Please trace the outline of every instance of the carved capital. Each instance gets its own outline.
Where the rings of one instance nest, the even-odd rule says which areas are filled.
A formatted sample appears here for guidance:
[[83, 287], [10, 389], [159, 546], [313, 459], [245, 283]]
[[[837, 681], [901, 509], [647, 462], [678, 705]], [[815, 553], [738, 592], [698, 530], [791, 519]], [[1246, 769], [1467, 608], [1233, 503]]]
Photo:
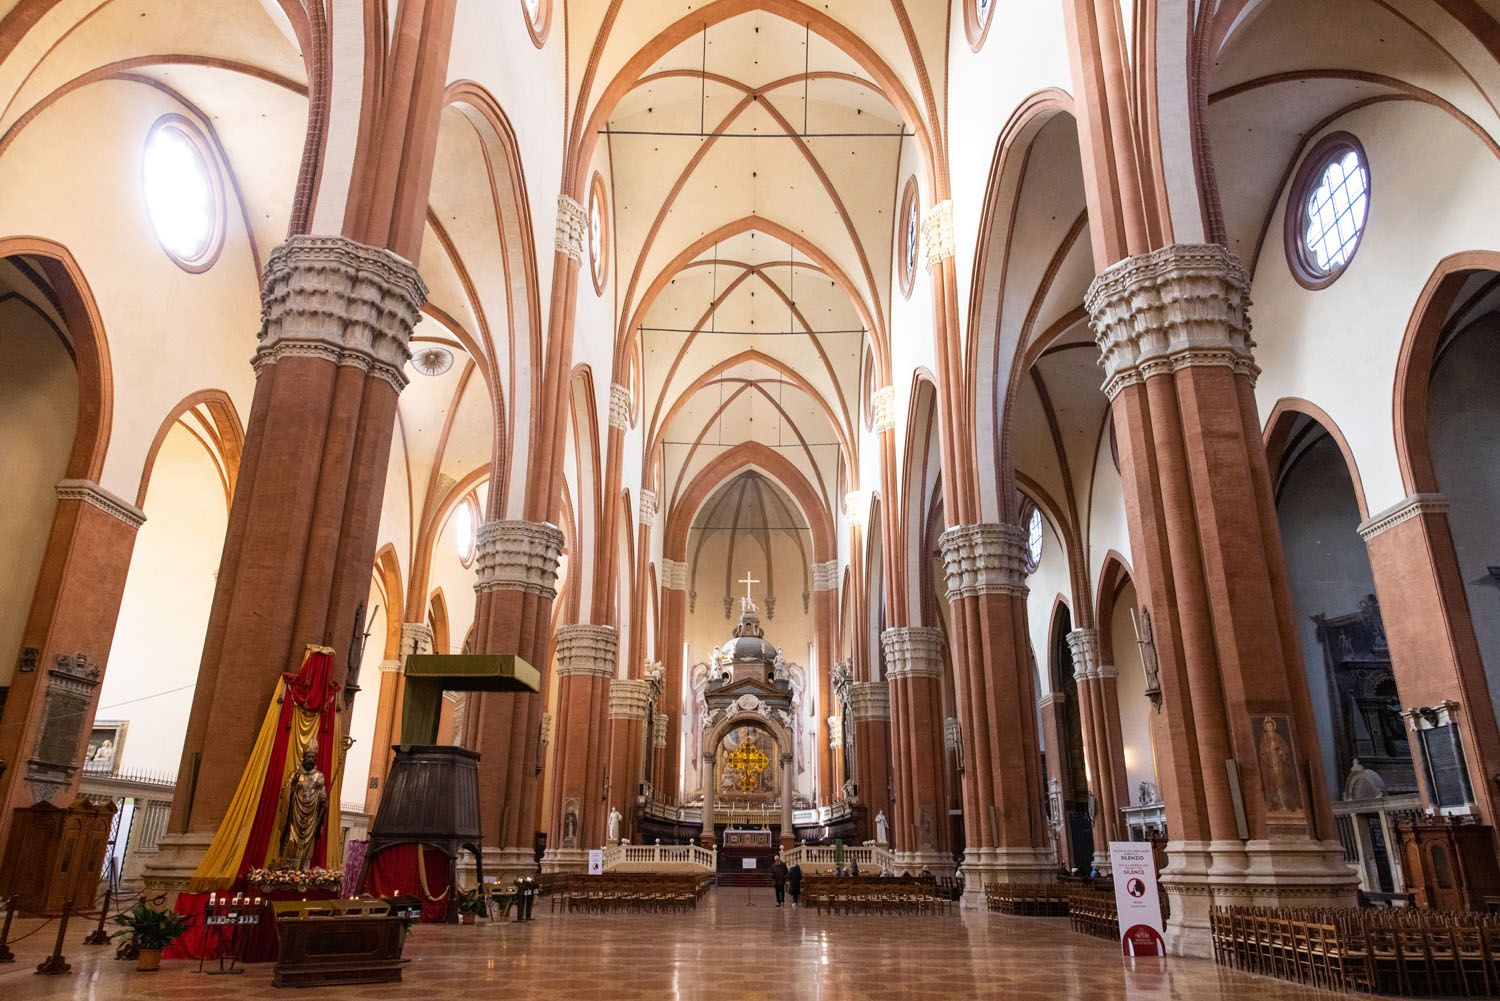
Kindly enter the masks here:
[[539, 739], [541, 744], [549, 744], [552, 738], [554, 727], [554, 718], [552, 714], [548, 712], [544, 712], [542, 716], [539, 734]]
[[434, 635], [432, 627], [426, 623], [402, 623], [400, 631], [400, 652], [402, 656], [414, 654], [424, 655], [434, 653]]
[[837, 590], [839, 577], [837, 559], [819, 563], [814, 563], [811, 569], [812, 587], [814, 591]]
[[890, 717], [890, 701], [888, 684], [883, 681], [853, 682], [849, 688], [849, 703], [851, 715], [856, 722], [868, 720], [881, 720], [888, 721]]
[[66, 479], [58, 482], [55, 489], [59, 500], [76, 501], [89, 504], [134, 529], [139, 529], [147, 517], [143, 510], [111, 493], [92, 481], [77, 479]]
[[687, 590], [689, 576], [687, 563], [664, 558], [661, 563], [660, 584], [663, 589], [680, 590]]
[[558, 199], [557, 223], [555, 241], [555, 251], [581, 264], [583, 260], [588, 228], [587, 212], [580, 203], [564, 193]]
[[956, 245], [953, 221], [953, 205], [951, 200], [945, 200], [934, 205], [922, 221], [922, 234], [926, 265], [929, 270], [955, 255]]
[[262, 291], [262, 321], [254, 366], [257, 373], [287, 356], [322, 357], [336, 364], [357, 367], [391, 384], [399, 392], [407, 384], [404, 368], [410, 357], [409, 340], [429, 292], [414, 266], [388, 250], [367, 246], [342, 237], [295, 235], [273, 249], [266, 263]]
[[1253, 378], [1259, 373], [1254, 363], [1249, 308], [1249, 279], [1242, 265], [1228, 248], [1215, 244], [1170, 246], [1119, 261], [1094, 279], [1085, 298], [1105, 374], [1103, 390], [1111, 399], [1126, 386], [1191, 366], [1224, 366]]
[[618, 633], [613, 627], [589, 624], [572, 624], [559, 627], [555, 639], [555, 656], [558, 678], [581, 675], [611, 678], [615, 676], [618, 645]]
[[380, 662], [378, 668], [381, 673], [392, 673], [399, 674], [403, 673], [403, 664], [401, 660], [397, 659], [385, 659]]
[[663, 748], [667, 746], [671, 725], [671, 715], [657, 711], [653, 716], [652, 747], [657, 748]]
[[624, 431], [628, 429], [630, 413], [630, 396], [628, 388], [618, 383], [611, 383], [609, 393], [608, 422], [609, 427]]
[[650, 683], [642, 679], [614, 679], [610, 681], [609, 700], [609, 718], [614, 719], [628, 719], [645, 721], [647, 715], [651, 692]]
[[895, 394], [892, 386], [883, 386], [874, 390], [871, 396], [872, 424], [872, 430], [877, 434], [893, 430], [895, 423]]
[[476, 593], [504, 589], [517, 590], [540, 595], [550, 600], [554, 598], [558, 564], [564, 540], [562, 531], [549, 523], [508, 520], [487, 522], [479, 528], [476, 551]]
[[1450, 505], [1446, 497], [1435, 493], [1421, 493], [1408, 496], [1395, 505], [1373, 515], [1360, 524], [1357, 529], [1362, 538], [1367, 542], [1393, 527], [1415, 518], [1430, 514], [1447, 514]]
[[941, 534], [939, 542], [946, 569], [947, 595], [949, 601], [987, 594], [1004, 594], [1024, 598], [1027, 593], [1027, 530], [1021, 526], [996, 523], [954, 526]]
[[945, 717], [944, 722], [944, 740], [945, 748], [949, 750], [957, 750], [961, 748], [962, 736], [961, 720], [954, 717]]
[[1082, 681], [1098, 676], [1098, 639], [1096, 630], [1089, 628], [1080, 628], [1068, 632], [1065, 638], [1070, 651], [1074, 669], [1074, 680]]
[[643, 526], [649, 526], [654, 524], [658, 508], [658, 498], [654, 490], [644, 488], [640, 491], [639, 506], [639, 523]]
[[934, 627], [899, 627], [886, 629], [881, 635], [882, 648], [885, 656], [887, 677], [892, 680], [904, 677], [941, 677], [943, 661], [944, 635], [941, 629]]
[[842, 747], [842, 729], [838, 715], [831, 715], [827, 717], [828, 737], [828, 742], [830, 750], [835, 750]]

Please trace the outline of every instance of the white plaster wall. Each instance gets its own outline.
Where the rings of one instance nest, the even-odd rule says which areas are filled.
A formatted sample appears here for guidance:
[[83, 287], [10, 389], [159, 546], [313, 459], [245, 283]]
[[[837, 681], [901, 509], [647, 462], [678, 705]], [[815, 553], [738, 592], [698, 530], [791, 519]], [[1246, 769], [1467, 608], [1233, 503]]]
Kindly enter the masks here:
[[1144, 782], [1158, 782], [1150, 730], [1152, 707], [1145, 695], [1145, 678], [1130, 616], [1138, 601], [1134, 583], [1129, 583], [1122, 591], [1114, 607], [1111, 622], [1100, 626], [1111, 630], [1114, 664], [1118, 671], [1117, 695], [1128, 796], [1131, 803], [1137, 803], [1140, 784]]
[[1496, 247], [1500, 239], [1500, 165], [1463, 126], [1435, 108], [1414, 102], [1390, 102], [1359, 109], [1329, 125], [1358, 136], [1368, 155], [1372, 191], [1368, 221], [1361, 245], [1345, 273], [1325, 290], [1307, 291], [1290, 275], [1281, 238], [1285, 197], [1271, 220], [1256, 267], [1252, 293], [1257, 362], [1262, 368], [1256, 394], [1263, 417], [1284, 397], [1301, 397], [1320, 405], [1344, 433], [1357, 463], [1371, 514], [1398, 503], [1408, 492], [1401, 480], [1393, 444], [1392, 396], [1401, 342], [1417, 298], [1439, 261], [1456, 252]]
[[130, 724], [115, 763], [120, 769], [176, 775], [193, 696], [227, 523], [227, 504], [216, 468], [204, 447], [179, 424], [167, 434], [157, 455], [144, 507], [148, 519], [138, 532], [96, 715], [97, 720], [125, 720]]
[[1071, 588], [1066, 551], [1051, 521], [1043, 516], [1044, 536], [1042, 556], [1036, 569], [1027, 580], [1030, 590], [1027, 599], [1027, 618], [1030, 640], [1037, 667], [1037, 699], [1052, 693], [1052, 681], [1049, 671], [1050, 634], [1054, 607], [1058, 596], [1072, 609]]
[[1125, 507], [1123, 478], [1115, 468], [1108, 441], [1108, 422], [1107, 419], [1096, 451], [1092, 482], [1092, 492], [1088, 499], [1087, 549], [1089, 564], [1088, 568], [1091, 593], [1096, 589], [1103, 565], [1111, 550], [1115, 551], [1133, 567]]
[[374, 735], [381, 681], [380, 664], [384, 657], [388, 612], [380, 592], [373, 582], [366, 603], [366, 621], [370, 626], [361, 661], [359, 680], [361, 690], [356, 696], [348, 726], [348, 736], [354, 740], [346, 756], [339, 800], [345, 809], [359, 812], [364, 810], [364, 800], [374, 748]]
[[5, 486], [0, 495], [0, 553], [6, 554], [7, 572], [0, 576], [0, 683], [8, 685], [14, 670], [56, 506], [55, 484], [64, 477], [75, 434], [78, 400], [78, 380], [72, 361], [58, 336], [30, 309], [13, 300], [0, 303], [0, 342], [6, 361], [0, 368], [0, 465], [5, 471]]

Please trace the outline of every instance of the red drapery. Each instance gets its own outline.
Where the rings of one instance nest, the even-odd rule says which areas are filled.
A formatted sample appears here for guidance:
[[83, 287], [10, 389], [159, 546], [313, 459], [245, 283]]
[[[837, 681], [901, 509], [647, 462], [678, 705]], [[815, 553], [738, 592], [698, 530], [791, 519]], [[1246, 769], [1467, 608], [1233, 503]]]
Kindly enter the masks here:
[[[335, 755], [339, 741], [335, 699], [340, 687], [332, 678], [334, 664], [331, 652], [311, 648], [297, 674], [284, 674], [285, 690], [278, 727], [283, 739], [277, 741], [269, 761], [254, 821], [237, 876], [242, 882], [248, 870], [276, 860], [269, 855], [273, 840], [279, 833], [274, 829], [276, 816], [285, 792], [282, 780], [286, 768], [295, 708], [318, 716], [316, 766], [331, 784], [335, 771]], [[329, 830], [325, 824], [323, 833], [316, 843], [312, 861], [314, 866], [327, 866]], [[339, 795], [338, 789], [329, 788], [330, 797]]]
[[[447, 920], [450, 890], [449, 877], [450, 860], [446, 854], [432, 847], [414, 844], [400, 844], [381, 851], [368, 860], [365, 892], [381, 897], [406, 894], [415, 895], [422, 899], [421, 921], [426, 922], [442, 922]], [[419, 859], [426, 876], [426, 892], [418, 869]]]

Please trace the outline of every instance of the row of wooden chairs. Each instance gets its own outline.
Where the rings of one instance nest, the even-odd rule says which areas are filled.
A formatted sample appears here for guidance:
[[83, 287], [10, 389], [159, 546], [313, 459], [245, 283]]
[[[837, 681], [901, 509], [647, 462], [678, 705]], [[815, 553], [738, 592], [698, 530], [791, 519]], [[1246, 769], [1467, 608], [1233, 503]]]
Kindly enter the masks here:
[[651, 912], [687, 911], [694, 909], [710, 885], [710, 877], [706, 874], [699, 875], [659, 874], [652, 873], [584, 876], [549, 876], [543, 884], [543, 893], [551, 898], [551, 906], [554, 913], [560, 908], [569, 913], [602, 913], [618, 911]]
[[938, 893], [934, 882], [908, 877], [845, 877], [809, 876], [804, 879], [801, 895], [804, 904], [815, 907], [820, 914], [825, 910], [834, 914], [872, 913], [904, 915], [926, 915], [951, 912], [953, 901]]
[[1234, 968], [1335, 990], [1375, 992], [1403, 996], [1458, 995], [1480, 997], [1500, 997], [1500, 916], [1408, 909], [1330, 909], [1215, 907], [1211, 913], [1211, 931], [1216, 961]]
[[992, 883], [985, 886], [986, 905], [990, 911], [1018, 916], [1067, 916], [1070, 911], [1065, 889], [1057, 884], [1007, 883]]
[[1119, 922], [1113, 887], [1104, 884], [1090, 885], [1075, 885], [1066, 886], [1067, 912], [1073, 930], [1099, 938], [1114, 940], [1119, 940]]

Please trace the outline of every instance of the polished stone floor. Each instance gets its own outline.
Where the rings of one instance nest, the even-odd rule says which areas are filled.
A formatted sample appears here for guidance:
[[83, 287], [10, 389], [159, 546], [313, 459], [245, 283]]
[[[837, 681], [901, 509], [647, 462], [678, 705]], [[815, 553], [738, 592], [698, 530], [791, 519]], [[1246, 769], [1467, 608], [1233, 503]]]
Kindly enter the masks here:
[[418, 926], [408, 941], [404, 984], [281, 992], [270, 986], [270, 965], [253, 967], [242, 977], [207, 977], [194, 972], [196, 964], [169, 961], [159, 974], [135, 973], [133, 963], [112, 960], [113, 949], [78, 945], [87, 929], [69, 930], [64, 953], [74, 970], [69, 976], [41, 977], [31, 971], [50, 948], [56, 932], [51, 927], [16, 944], [17, 963], [0, 967], [0, 1001], [157, 998], [173, 1001], [296, 997], [367, 1001], [402, 998], [442, 1001], [459, 998], [587, 999], [591, 1001], [740, 998], [785, 1001], [852, 999], [937, 999], [1002, 998], [1008, 1001], [1168, 1001], [1222, 998], [1226, 1001], [1287, 1001], [1333, 997], [1326, 993], [1221, 969], [1208, 960], [1124, 960], [1110, 943], [1071, 932], [1066, 919], [1012, 918], [975, 911], [926, 917], [836, 916], [774, 906], [770, 890], [726, 890], [710, 892], [696, 911], [683, 914], [553, 915], [543, 901], [538, 920], [528, 925]]

